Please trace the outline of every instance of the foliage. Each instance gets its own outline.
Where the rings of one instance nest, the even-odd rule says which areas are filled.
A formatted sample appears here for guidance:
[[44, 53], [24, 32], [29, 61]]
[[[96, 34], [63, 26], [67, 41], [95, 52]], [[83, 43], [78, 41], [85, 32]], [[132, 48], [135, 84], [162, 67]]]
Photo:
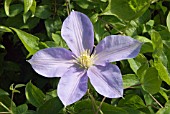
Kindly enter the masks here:
[[[74, 114], [78, 113], [85, 114], [89, 113], [90, 114], [96, 113], [101, 114], [146, 114], [168, 114], [170, 109], [170, 102], [169, 98], [170, 94], [170, 45], [170, 0], [85, 0], [87, 1], [81, 0], [0, 0], [0, 113], [23, 114], [64, 114], [69, 113]], [[95, 36], [95, 45], [106, 36], [113, 34], [120, 34], [130, 36], [144, 43], [143, 44], [139, 55], [135, 58], [114, 63], [119, 66], [119, 67], [123, 75], [124, 98], [114, 99], [105, 98], [97, 93], [91, 85], [89, 85], [89, 89], [86, 95], [79, 101], [70, 106], [64, 107], [60, 100], [58, 99], [56, 90], [59, 78], [54, 78], [48, 79], [37, 74], [31, 67], [27, 61], [34, 53], [43, 48], [56, 47], [61, 47], [68, 48], [63, 40], [61, 36], [61, 28], [63, 20], [67, 17], [71, 10], [82, 12], [89, 16], [94, 26]]]

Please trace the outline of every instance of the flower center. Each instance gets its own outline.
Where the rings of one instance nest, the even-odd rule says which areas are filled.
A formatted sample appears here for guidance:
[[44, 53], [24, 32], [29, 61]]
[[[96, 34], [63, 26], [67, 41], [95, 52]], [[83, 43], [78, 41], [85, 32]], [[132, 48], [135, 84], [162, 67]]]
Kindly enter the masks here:
[[94, 54], [90, 55], [90, 50], [86, 50], [82, 53], [81, 54], [78, 58], [76, 58], [78, 64], [82, 67], [86, 68], [86, 69], [93, 65], [93, 62]]

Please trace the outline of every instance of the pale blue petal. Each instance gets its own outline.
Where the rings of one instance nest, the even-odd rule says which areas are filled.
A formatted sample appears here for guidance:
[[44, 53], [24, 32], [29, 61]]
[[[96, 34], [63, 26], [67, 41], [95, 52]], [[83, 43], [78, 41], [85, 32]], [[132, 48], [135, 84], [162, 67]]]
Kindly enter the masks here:
[[67, 71], [63, 77], [61, 77], [61, 78], [58, 85], [57, 92], [60, 99], [65, 106], [69, 105], [79, 100], [83, 97], [87, 90], [87, 85], [88, 79], [86, 71], [83, 69], [81, 69], [77, 67], [78, 68], [74, 67], [71, 67], [68, 72]]
[[76, 56], [78, 56], [87, 49], [88, 49], [92, 50], [94, 43], [94, 37], [93, 26], [89, 18], [84, 14], [76, 11], [72, 11], [70, 15], [64, 20], [61, 31], [61, 34], [63, 38], [66, 42], [69, 47]]
[[98, 93], [106, 97], [111, 98], [118, 98], [123, 96], [123, 91], [122, 76], [120, 71], [118, 67], [115, 65], [109, 63], [107, 64], [105, 65], [107, 66], [93, 66], [88, 69], [87, 74], [90, 79], [90, 81], [93, 86]]
[[121, 60], [132, 58], [136, 57], [140, 51], [140, 50], [142, 43], [128, 36], [114, 35], [110, 35], [112, 36], [108, 36], [101, 41], [96, 47], [95, 52], [96, 52], [96, 56], [94, 60], [95, 61], [94, 63], [98, 65], [103, 65], [108, 62], [120, 61]]
[[32, 66], [35, 71], [39, 74], [46, 77], [60, 77], [68, 70], [71, 65], [72, 67], [74, 63], [73, 62], [74, 58], [73, 57], [74, 54], [70, 51], [63, 48], [46, 48], [48, 49], [44, 49], [39, 51], [35, 54], [34, 54], [30, 60], [27, 61], [32, 65]]

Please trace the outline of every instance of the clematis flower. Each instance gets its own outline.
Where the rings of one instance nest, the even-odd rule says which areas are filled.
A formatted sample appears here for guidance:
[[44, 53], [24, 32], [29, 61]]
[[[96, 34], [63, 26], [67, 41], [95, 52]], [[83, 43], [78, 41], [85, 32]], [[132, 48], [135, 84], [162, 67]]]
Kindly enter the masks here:
[[134, 39], [127, 36], [115, 35], [111, 35], [104, 38], [94, 49], [94, 37], [93, 26], [89, 18], [84, 14], [76, 11], [72, 11], [70, 15], [64, 20], [61, 31], [61, 34], [71, 51], [64, 48], [49, 48], [38, 51], [28, 62], [32, 65], [33, 69], [39, 74], [46, 77], [61, 77], [58, 85], [57, 92], [58, 96], [62, 102], [65, 106], [69, 105], [81, 99], [85, 94], [87, 90], [88, 77], [90, 82], [98, 93], [106, 97], [111, 98], [118, 98], [123, 96], [123, 92], [122, 77], [121, 73], [119, 69], [116, 65], [109, 63], [111, 62], [118, 61], [122, 60], [136, 57], [140, 50], [142, 43]]

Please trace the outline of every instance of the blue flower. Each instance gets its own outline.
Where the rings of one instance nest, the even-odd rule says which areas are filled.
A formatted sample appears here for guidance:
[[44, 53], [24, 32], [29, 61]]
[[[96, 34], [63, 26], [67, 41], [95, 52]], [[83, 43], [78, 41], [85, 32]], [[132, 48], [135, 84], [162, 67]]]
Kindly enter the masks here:
[[62, 25], [61, 34], [71, 51], [63, 48], [49, 48], [38, 51], [29, 61], [35, 71], [39, 74], [46, 77], [61, 77], [57, 89], [57, 93], [59, 97], [65, 106], [69, 105], [79, 100], [83, 97], [87, 90], [88, 77], [90, 80], [90, 82], [98, 93], [106, 97], [111, 98], [118, 98], [123, 96], [123, 90], [122, 77], [121, 73], [119, 69], [116, 65], [111, 64], [110, 62], [118, 61], [122, 60], [136, 57], [140, 50], [142, 43], [134, 39], [127, 36], [115, 35], [111, 35], [104, 38], [93, 50], [94, 44], [94, 37], [93, 26], [91, 22], [88, 17], [84, 14], [76, 11], [72, 11], [70, 15], [66, 18]]

